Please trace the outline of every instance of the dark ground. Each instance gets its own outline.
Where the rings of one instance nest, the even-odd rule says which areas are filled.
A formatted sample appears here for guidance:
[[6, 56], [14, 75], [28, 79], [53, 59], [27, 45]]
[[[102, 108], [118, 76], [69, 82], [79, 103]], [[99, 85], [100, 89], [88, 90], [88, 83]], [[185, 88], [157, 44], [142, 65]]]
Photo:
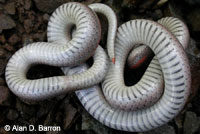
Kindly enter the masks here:
[[[50, 126], [60, 126], [62, 130], [57, 133], [62, 134], [128, 134], [128, 132], [124, 132], [111, 129], [102, 125], [91, 117], [84, 109], [77, 98], [74, 93], [69, 93], [64, 96], [36, 103], [32, 103], [20, 100], [20, 99], [10, 92], [6, 84], [4, 75], [7, 62], [11, 55], [20, 48], [29, 43], [39, 41], [46, 41], [46, 32], [48, 19], [53, 11], [60, 5], [71, 0], [0, 0], [0, 79], [0, 134], [7, 134], [18, 133], [22, 134], [24, 132], [7, 132], [3, 129], [5, 125], [18, 125], [25, 126], [32, 125], [37, 126], [40, 124]], [[191, 36], [191, 40], [189, 48], [186, 51], [190, 60], [192, 75], [192, 85], [191, 94], [187, 104], [182, 112], [173, 120], [167, 124], [161, 127], [148, 132], [140, 133], [138, 134], [200, 134], [200, 95], [199, 91], [200, 79], [200, 50], [197, 48], [200, 48], [200, 0], [194, 0], [173, 1], [163, 0], [116, 0], [85, 0], [87, 1], [78, 0], [78, 2], [82, 2], [86, 4], [101, 2], [107, 4], [113, 8], [118, 17], [119, 25], [131, 19], [142, 18], [156, 20], [166, 16], [175, 16], [183, 19], [189, 28]], [[30, 69], [28, 76], [30, 78], [37, 78], [47, 76], [63, 75], [59, 68], [42, 65], [38, 65]], [[103, 21], [103, 31], [101, 44], [105, 44], [106, 36], [106, 28], [107, 24]], [[53, 134], [56, 132], [43, 132], [47, 134]], [[33, 134], [38, 132], [29, 132]]]

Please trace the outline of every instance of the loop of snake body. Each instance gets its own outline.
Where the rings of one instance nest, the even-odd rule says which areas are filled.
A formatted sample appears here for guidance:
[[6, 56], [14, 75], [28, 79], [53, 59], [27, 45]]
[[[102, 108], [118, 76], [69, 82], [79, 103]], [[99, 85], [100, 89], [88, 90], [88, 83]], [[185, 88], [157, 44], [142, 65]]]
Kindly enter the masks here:
[[[106, 54], [102, 48], [98, 45], [100, 38], [101, 33], [101, 29], [99, 21], [97, 16], [91, 9], [84, 5], [79, 3], [69, 3], [61, 6], [53, 13], [48, 24], [48, 42], [39, 42], [28, 45], [17, 51], [10, 59], [7, 65], [5, 75], [7, 83], [12, 92], [18, 96], [24, 99], [41, 100], [60, 95], [69, 91], [72, 91], [92, 86], [101, 82], [105, 76], [108, 66], [108, 58]], [[46, 78], [31, 80], [27, 79], [26, 76], [27, 71], [32, 64], [45, 64], [62, 67], [66, 66], [70, 67], [84, 62], [93, 55], [94, 62], [92, 67], [85, 72], [81, 74], [70, 76], [57, 76]], [[74, 34], [73, 38], [71, 38], [71, 30], [75, 25], [76, 31]]]
[[[31, 44], [19, 50], [12, 56], [7, 65], [5, 75], [7, 84], [13, 93], [22, 98], [32, 100], [41, 100], [60, 95], [69, 91], [75, 91], [79, 99], [87, 111], [96, 119], [107, 126], [120, 130], [129, 131], [146, 131], [158, 127], [172, 119], [178, 114], [183, 107], [187, 99], [189, 94], [191, 78], [189, 64], [185, 53], [181, 44], [187, 44], [187, 40], [189, 36], [186, 26], [180, 21], [174, 18], [166, 18], [159, 20], [162, 25], [152, 21], [140, 19], [127, 22], [117, 29], [117, 22], [116, 17], [111, 8], [103, 4], [93, 4], [88, 7], [79, 3], [72, 2], [60, 6], [52, 15], [48, 24], [48, 33], [47, 31], [48, 42], [40, 42]], [[128, 87], [124, 84], [123, 72], [126, 60], [129, 53], [137, 44], [146, 44], [156, 54], [139, 82], [135, 85]], [[31, 80], [26, 78], [27, 71], [32, 64], [46, 64], [61, 67], [66, 76], [57, 76], [46, 78]], [[94, 11], [105, 15], [108, 19], [109, 25], [107, 43], [107, 51], [109, 58], [104, 50], [98, 45], [101, 31], [99, 21]], [[93, 64], [89, 69], [86, 64], [80, 65], [93, 55]], [[102, 81], [102, 91], [98, 84]], [[170, 29], [172, 33], [167, 30]], [[162, 26], [163, 24], [167, 29]]]

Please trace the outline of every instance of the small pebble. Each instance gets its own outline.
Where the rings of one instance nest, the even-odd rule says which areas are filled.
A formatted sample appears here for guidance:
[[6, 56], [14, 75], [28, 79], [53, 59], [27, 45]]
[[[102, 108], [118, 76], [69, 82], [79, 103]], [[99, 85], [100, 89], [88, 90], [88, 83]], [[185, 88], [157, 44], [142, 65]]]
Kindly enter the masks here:
[[0, 47], [0, 58], [4, 58], [6, 53], [4, 49]]
[[13, 34], [8, 40], [9, 43], [13, 45], [17, 43], [18, 41], [19, 43], [20, 38], [15, 34]]
[[1, 77], [0, 78], [0, 86], [3, 86], [5, 84], [5, 80]]
[[9, 16], [2, 14], [0, 14], [0, 30], [8, 29], [12, 29], [12, 28], [16, 27], [16, 24], [14, 20]]
[[0, 35], [0, 42], [4, 44], [6, 41], [5, 36], [4, 35]]
[[11, 109], [10, 109], [7, 114], [7, 119], [12, 120], [16, 120], [19, 116], [19, 115], [18, 111]]
[[198, 116], [193, 112], [188, 111], [187, 113], [186, 111], [186, 114], [184, 124], [184, 129], [183, 130], [184, 134], [192, 134], [196, 132], [197, 132], [197, 131], [200, 127], [200, 117], [196, 117]]
[[29, 10], [30, 9], [32, 5], [32, 1], [30, 0], [25, 0], [24, 4], [24, 8], [27, 10]]
[[24, 27], [26, 32], [29, 33], [31, 32], [33, 25], [32, 20], [31, 19], [27, 19], [25, 20], [24, 21]]
[[75, 120], [77, 112], [78, 112], [76, 108], [74, 108], [71, 104], [67, 104], [69, 105], [66, 105], [66, 108], [65, 113], [63, 126], [64, 130], [68, 129], [73, 123], [74, 119]]
[[43, 15], [43, 20], [47, 22], [49, 21], [50, 15], [46, 13]]
[[5, 3], [5, 0], [0, 0], [1, 3]]
[[16, 13], [15, 4], [13, 1], [12, 3], [10, 3], [6, 4], [4, 8], [8, 14], [13, 15]]
[[11, 44], [10, 46], [7, 42], [4, 46], [4, 48], [10, 52], [14, 52], [15, 50], [15, 49]]
[[4, 104], [3, 103], [7, 100], [8, 100], [9, 96], [9, 89], [8, 88], [4, 86], [0, 86], [0, 106]]

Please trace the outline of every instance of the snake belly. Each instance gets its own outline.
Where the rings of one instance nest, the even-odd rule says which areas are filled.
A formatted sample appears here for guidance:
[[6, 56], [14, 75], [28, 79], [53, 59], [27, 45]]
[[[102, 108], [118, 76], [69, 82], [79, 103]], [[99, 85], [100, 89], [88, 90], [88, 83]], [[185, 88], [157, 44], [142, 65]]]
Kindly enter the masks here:
[[[108, 71], [108, 73], [105, 78], [102, 85], [103, 89], [104, 95], [109, 103], [114, 107], [116, 108], [120, 108], [126, 110], [135, 110], [147, 107], [153, 104], [159, 99], [163, 92], [163, 76], [157, 56], [155, 56], [147, 69], [144, 74], [140, 81], [133, 86], [126, 86], [124, 83], [123, 75], [124, 69], [123, 71], [124, 62], [120, 62], [119, 65], [122, 65], [118, 68], [115, 67], [117, 66], [117, 65]], [[180, 48], [181, 47], [186, 48], [188, 44], [189, 39], [188, 38], [189, 36], [188, 31], [183, 22], [176, 18], [170, 17], [166, 17], [159, 20], [158, 23], [162, 24], [170, 33], [174, 35], [174, 39], [175, 37], [181, 44]], [[151, 35], [146, 31], [138, 31], [141, 35], [142, 33], [140, 32], [147, 32], [146, 34], [153, 38], [152, 44], [159, 43], [161, 43], [165, 41], [165, 37], [161, 37], [161, 39], [158, 35], [156, 38], [153, 34]], [[145, 53], [147, 49], [150, 50], [151, 50], [147, 45], [143, 45], [146, 49], [139, 49], [137, 53], [141, 52], [141, 57], [148, 56], [149, 53]], [[127, 55], [130, 51], [128, 53], [123, 51], [120, 52], [120, 57], [124, 56], [125, 58], [123, 60], [126, 60]], [[119, 42], [122, 43], [120, 47], [124, 47], [125, 42]], [[160, 48], [159, 52], [160, 51], [165, 51], [165, 48]], [[137, 44], [135, 45], [144, 43], [145, 42], [139, 41], [139, 43], [134, 43]], [[126, 30], [122, 29], [126, 34], [129, 34]], [[140, 29], [147, 27], [145, 26], [140, 26]], [[125, 36], [125, 35], [120, 35], [125, 37], [123, 38], [130, 38]], [[135, 48], [134, 50], [130, 50], [132, 51], [131, 53], [135, 52]], [[131, 55], [129, 55], [128, 57], [129, 61], [130, 59]], [[144, 39], [147, 39], [146, 35], [145, 35]], [[124, 48], [119, 48], [119, 50], [122, 50]], [[167, 47], [169, 42], [166, 43]], [[122, 61], [122, 59], [118, 58], [121, 59], [117, 61]], [[138, 38], [136, 37], [131, 37], [134, 38]], [[138, 47], [142, 48], [142, 46]], [[116, 68], [116, 70], [112, 69]], [[131, 26], [128, 27], [131, 28]], [[132, 43], [132, 41], [129, 42]], [[121, 69], [121, 71], [118, 70]], [[121, 76], [119, 77], [116, 76]]]
[[[185, 53], [180, 43], [172, 33], [158, 23], [148, 20], [144, 20], [132, 20], [120, 26], [117, 31], [117, 36], [115, 42], [115, 50], [116, 60], [115, 64], [110, 63], [109, 70], [104, 80], [102, 89], [97, 85], [87, 89], [76, 91], [76, 94], [84, 107], [92, 116], [106, 126], [119, 130], [137, 132], [146, 131], [161, 126], [174, 118], [183, 108], [189, 95], [191, 80], [189, 63]], [[143, 78], [136, 84], [140, 85], [135, 90], [132, 86], [133, 91], [130, 91], [130, 88], [125, 86], [123, 80], [123, 71], [126, 59], [133, 46], [139, 43], [146, 44], [152, 49], [155, 54], [155, 58], [151, 62], [147, 70], [148, 73], [144, 74]], [[147, 107], [142, 107], [142, 109], [128, 110], [113, 107], [108, 101], [110, 99], [124, 103], [123, 106], [127, 105], [126, 101], [132, 100], [134, 102], [137, 97], [143, 96], [150, 94], [149, 87], [151, 87], [151, 83], [155, 83], [159, 82], [160, 70], [162, 72], [164, 81], [164, 92], [157, 102]], [[85, 69], [87, 67], [78, 67], [71, 71], [71, 73], [76, 73]], [[104, 96], [106, 91], [109, 99]]]
[[[166, 17], [157, 21], [158, 23], [162, 25], [169, 30], [172, 34], [176, 36], [176, 37], [179, 41], [183, 47], [185, 49], [186, 49], [189, 43], [189, 31], [186, 25], [180, 20], [176, 18], [170, 17]], [[151, 59], [154, 55], [150, 48], [148, 46], [141, 44], [140, 45], [135, 47], [130, 53], [128, 57], [127, 61], [129, 68], [130, 68], [134, 69], [139, 67], [143, 65], [147, 60]]]
[[[31, 100], [43, 100], [48, 98], [57, 96], [67, 92], [76, 90], [92, 86], [101, 82], [105, 75], [107, 71], [108, 65], [108, 58], [104, 50], [98, 44], [100, 39], [101, 31], [100, 24], [97, 16], [91, 9], [84, 5], [79, 3], [74, 2], [62, 5], [58, 8], [55, 11], [50, 18], [48, 25], [48, 42], [39, 42], [30, 44], [24, 47], [19, 50], [12, 56], [8, 62], [6, 69], [5, 76], [8, 87], [10, 88], [12, 92], [21, 98]], [[44, 64], [61, 67], [65, 66], [66, 67], [77, 65], [86, 61], [86, 60], [93, 55], [94, 62], [90, 69], [85, 72], [81, 74], [70, 76], [55, 76], [46, 78], [30, 80], [31, 79], [27, 79], [26, 74], [29, 68], [34, 64]], [[72, 39], [71, 35], [71, 30], [74, 26], [76, 30]]]

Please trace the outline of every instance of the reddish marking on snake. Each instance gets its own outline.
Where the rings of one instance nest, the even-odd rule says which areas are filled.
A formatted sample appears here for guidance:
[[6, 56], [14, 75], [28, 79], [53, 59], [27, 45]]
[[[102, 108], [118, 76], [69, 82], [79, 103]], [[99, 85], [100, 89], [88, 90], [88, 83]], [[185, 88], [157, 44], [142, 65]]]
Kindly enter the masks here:
[[115, 58], [112, 58], [112, 63], [115, 64]]
[[147, 56], [144, 56], [143, 58], [138, 61], [135, 65], [131, 66], [132, 69], [139, 67], [142, 63], [146, 60]]

